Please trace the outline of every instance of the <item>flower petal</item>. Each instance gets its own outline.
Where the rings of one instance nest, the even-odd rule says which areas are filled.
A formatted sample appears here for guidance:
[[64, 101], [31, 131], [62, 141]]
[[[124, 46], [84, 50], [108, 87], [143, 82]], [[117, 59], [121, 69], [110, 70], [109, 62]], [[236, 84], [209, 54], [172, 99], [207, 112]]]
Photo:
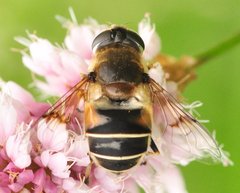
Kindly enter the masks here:
[[82, 58], [88, 60], [90, 60], [92, 57], [92, 49], [91, 47], [94, 37], [100, 33], [102, 31], [108, 27], [105, 25], [99, 25], [95, 19], [90, 18], [85, 21], [85, 24], [79, 25], [74, 25], [69, 26], [69, 33], [66, 37], [65, 39], [65, 43], [68, 49], [76, 53]]
[[29, 183], [30, 181], [31, 183], [34, 178], [34, 175], [32, 170], [24, 170], [24, 171], [20, 173], [17, 179], [17, 183], [24, 185]]
[[[164, 190], [163, 192], [172, 193], [187, 193], [187, 192], [183, 178], [178, 168], [174, 165], [170, 163], [166, 160], [162, 158], [160, 157], [162, 156], [156, 156], [158, 157], [153, 157], [149, 159], [148, 160], [149, 164], [153, 167], [156, 172], [156, 179], [154, 180], [156, 185], [155, 188], [158, 188]], [[160, 186], [158, 187], [159, 184]]]
[[[1, 178], [0, 183], [0, 187], [7, 187], [8, 183], [9, 183], [9, 179], [7, 174], [3, 172], [0, 172], [0, 180]], [[0, 192], [1, 193], [1, 190]]]
[[52, 174], [58, 177], [63, 178], [68, 178], [70, 174], [70, 173], [67, 162], [68, 161], [66, 156], [63, 153], [59, 152], [60, 153], [56, 153], [50, 156], [50, 159], [48, 165], [49, 168], [52, 172]]
[[43, 186], [46, 178], [46, 173], [44, 169], [42, 168], [38, 169], [34, 174], [34, 179], [31, 181], [38, 186]]
[[67, 142], [68, 138], [68, 132], [66, 129], [66, 124], [62, 123], [61, 123], [57, 120], [55, 120], [49, 123], [46, 123], [46, 120], [42, 120], [38, 125], [37, 134], [38, 138], [45, 150], [58, 151], [62, 150], [65, 146]]
[[[19, 130], [22, 130], [18, 133], [9, 137], [6, 143], [6, 152], [9, 157], [13, 162], [16, 166], [22, 169], [28, 167], [31, 163], [30, 150], [31, 152], [32, 145], [30, 141], [30, 133], [26, 131], [25, 133], [22, 129]], [[18, 128], [23, 128], [27, 126], [23, 125]]]
[[155, 25], [151, 24], [151, 22], [149, 14], [146, 14], [145, 16], [139, 24], [138, 27], [138, 31], [143, 40], [145, 45], [145, 49], [143, 53], [143, 58], [144, 56], [145, 60], [152, 60], [158, 53], [159, 55], [161, 45], [160, 44], [160, 38], [156, 32], [155, 29]]

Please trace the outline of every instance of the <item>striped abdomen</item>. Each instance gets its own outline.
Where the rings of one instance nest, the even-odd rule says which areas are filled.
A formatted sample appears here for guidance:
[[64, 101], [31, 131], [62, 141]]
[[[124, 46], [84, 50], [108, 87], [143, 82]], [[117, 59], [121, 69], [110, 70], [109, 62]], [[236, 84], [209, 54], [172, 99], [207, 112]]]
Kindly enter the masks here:
[[107, 117], [108, 121], [106, 124], [99, 125], [87, 130], [87, 135], [89, 143], [90, 151], [90, 155], [92, 159], [96, 164], [101, 166], [113, 172], [122, 172], [131, 168], [139, 163], [147, 151], [150, 142], [150, 138], [151, 132], [148, 126], [143, 124], [139, 121], [142, 117], [142, 109], [126, 110], [119, 110], [97, 110], [98, 114]]

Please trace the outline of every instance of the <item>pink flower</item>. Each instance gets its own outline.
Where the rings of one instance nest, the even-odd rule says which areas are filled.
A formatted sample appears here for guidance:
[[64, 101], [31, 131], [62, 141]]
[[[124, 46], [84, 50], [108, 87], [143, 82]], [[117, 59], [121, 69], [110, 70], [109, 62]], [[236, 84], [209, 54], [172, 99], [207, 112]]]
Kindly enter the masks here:
[[3, 146], [6, 142], [7, 139], [16, 132], [16, 128], [23, 122], [28, 123], [33, 119], [35, 119], [42, 115], [45, 110], [50, 106], [44, 103], [36, 103], [31, 95], [25, 90], [15, 83], [10, 81], [6, 83], [2, 82], [1, 81], [0, 103], [1, 108], [0, 109], [0, 146]]
[[2, 185], [3, 187], [5, 186], [7, 191], [7, 187], [14, 192], [18, 192], [22, 190], [26, 184], [30, 183], [33, 180], [34, 176], [32, 170], [25, 169], [21, 169], [17, 168], [14, 164], [10, 162], [6, 168], [4, 169], [2, 173], [0, 173], [1, 177], [3, 177], [4, 180], [2, 184], [0, 184], [0, 188]]
[[50, 193], [56, 193], [58, 192], [58, 188], [57, 188], [56, 184], [53, 183], [50, 177], [50, 176], [47, 175], [45, 170], [43, 168], [39, 168], [34, 174], [34, 177], [32, 181], [32, 182], [34, 185], [34, 193], [39, 193], [45, 191], [43, 192]]
[[17, 178], [16, 182], [10, 185], [9, 184], [9, 188], [15, 192], [17, 192], [23, 189], [24, 185], [29, 183], [31, 182], [33, 178], [33, 174], [32, 170], [25, 170], [19, 174]]
[[85, 24], [81, 25], [74, 25], [74, 24], [68, 28], [69, 32], [65, 39], [65, 43], [68, 49], [76, 53], [82, 58], [88, 60], [90, 60], [92, 57], [92, 50], [91, 43], [96, 35], [97, 35], [106, 28], [106, 26], [102, 26], [97, 23], [97, 21], [91, 18], [90, 18], [85, 21]]
[[19, 101], [14, 99], [14, 98], [9, 95], [3, 90], [0, 93], [0, 107], [1, 105], [0, 112], [0, 146], [3, 146], [8, 138], [10, 136], [14, 134], [16, 130], [17, 125], [23, 121], [24, 121], [28, 122], [30, 119], [30, 114], [26, 107]]
[[187, 193], [186, 187], [181, 174], [179, 170], [176, 166], [171, 163], [170, 163], [162, 157], [161, 158], [155, 157], [153, 156], [148, 159], [149, 163], [154, 170], [157, 171], [161, 171], [161, 173], [156, 172], [155, 175], [156, 175], [154, 179], [155, 190], [156, 188], [155, 192], [159, 192], [178, 193]]
[[61, 95], [68, 91], [72, 87], [81, 79], [81, 75], [87, 73], [87, 65], [85, 61], [80, 57], [76, 54], [70, 51], [52, 45], [49, 41], [45, 39], [39, 38], [35, 35], [29, 35], [30, 40], [23, 38], [16, 38], [18, 42], [22, 43], [28, 47], [30, 54], [23, 53], [23, 62], [27, 68], [38, 75], [45, 77], [47, 83], [39, 80], [35, 80], [36, 85], [41, 89], [47, 93], [53, 95]]
[[0, 187], [3, 188], [3, 187], [7, 188], [9, 181], [8, 176], [9, 175], [4, 172], [0, 172], [0, 179], [1, 179], [0, 183]]
[[16, 134], [11, 136], [7, 139], [6, 146], [6, 152], [8, 156], [17, 167], [21, 169], [28, 167], [31, 163], [31, 159], [30, 154], [32, 146], [31, 142], [30, 141], [30, 137], [29, 128], [22, 124], [17, 130], [17, 132]]
[[67, 49], [77, 54], [82, 58], [86, 60], [88, 60], [92, 59], [92, 42], [96, 35], [97, 35], [108, 27], [107, 25], [102, 25], [98, 23], [95, 19], [91, 18], [86, 19], [83, 24], [79, 25], [78, 24], [72, 9], [70, 7], [70, 13], [72, 21], [71, 21], [60, 16], [56, 18], [62, 23], [63, 27], [67, 28], [68, 29], [68, 33], [66, 37], [64, 42], [65, 42]]
[[93, 169], [92, 178], [93, 178], [90, 185], [92, 187], [96, 187], [96, 188], [98, 191], [99, 192], [109, 193], [114, 192], [122, 192], [120, 191], [124, 189], [124, 180], [122, 180], [121, 176], [118, 176], [107, 171], [99, 167], [97, 167]]
[[70, 177], [71, 178], [64, 179], [62, 183], [62, 186], [63, 190], [67, 192], [68, 193], [86, 193], [88, 192], [95, 193], [94, 188], [93, 189], [89, 187], [83, 182], [78, 180], [74, 180], [74, 179]]
[[[75, 158], [76, 165], [79, 166], [87, 167], [90, 163], [90, 159], [88, 155], [89, 149], [87, 140], [82, 137], [83, 136], [79, 136], [74, 138], [72, 143], [71, 143], [69, 148], [66, 152], [66, 154], [70, 157]], [[79, 148], [80, 147], [82, 148]]]
[[142, 38], [145, 44], [145, 49], [143, 53], [143, 56], [145, 60], [150, 60], [154, 59], [154, 57], [158, 55], [160, 51], [161, 46], [160, 43], [160, 38], [156, 32], [154, 24], [151, 24], [150, 16], [151, 15], [147, 14], [145, 16], [139, 24], [138, 27], [138, 32], [139, 34]]
[[166, 88], [166, 83], [165, 74], [160, 63], [154, 63], [153, 65], [148, 72], [149, 76], [154, 79], [157, 83], [161, 85], [165, 88]]
[[56, 120], [49, 123], [48, 124], [44, 118], [43, 120], [39, 122], [37, 130], [37, 137], [41, 144], [45, 151], [46, 150], [55, 151], [59, 151], [63, 149], [66, 145], [68, 140], [68, 132], [66, 128], [66, 124], [61, 123]]
[[16, 127], [16, 125], [18, 121], [17, 113], [13, 106], [12, 106], [1, 104], [0, 115], [0, 144], [2, 147], [5, 143], [7, 139], [10, 135], [14, 134]]
[[0, 193], [11, 193], [11, 190], [8, 188], [4, 187], [0, 187]]
[[37, 118], [41, 116], [49, 107], [49, 105], [45, 103], [43, 103], [35, 102], [35, 101], [32, 95], [27, 91], [21, 87], [17, 84], [11, 81], [7, 81], [2, 87], [2, 92], [7, 93], [14, 99], [17, 101], [18, 101], [23, 104], [25, 108], [29, 111], [30, 115]]
[[69, 172], [70, 167], [68, 164], [68, 158], [62, 152], [54, 153], [53, 154], [48, 151], [43, 151], [41, 155], [41, 160], [44, 166], [49, 168], [54, 176], [56, 176], [60, 178], [68, 178], [70, 174], [70, 170]]

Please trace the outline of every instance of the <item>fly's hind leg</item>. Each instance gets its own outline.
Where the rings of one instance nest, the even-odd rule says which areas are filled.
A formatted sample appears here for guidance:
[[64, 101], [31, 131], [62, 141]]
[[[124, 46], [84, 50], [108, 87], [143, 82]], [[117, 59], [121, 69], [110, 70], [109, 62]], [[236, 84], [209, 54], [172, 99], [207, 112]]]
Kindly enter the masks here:
[[151, 141], [150, 146], [153, 152], [149, 152], [146, 154], [151, 155], [156, 155], [160, 154], [160, 153], [157, 146], [152, 138], [151, 137]]
[[88, 184], [89, 183], [89, 179], [92, 167], [93, 164], [92, 159], [87, 167], [86, 167], [84, 179], [84, 183]]
[[[153, 151], [149, 151], [148, 150], [147, 155], [159, 155], [160, 153], [157, 146], [152, 138], [151, 137], [151, 141], [150, 146], [152, 150]], [[141, 165], [146, 165], [147, 163], [146, 159], [145, 161], [142, 162]]]

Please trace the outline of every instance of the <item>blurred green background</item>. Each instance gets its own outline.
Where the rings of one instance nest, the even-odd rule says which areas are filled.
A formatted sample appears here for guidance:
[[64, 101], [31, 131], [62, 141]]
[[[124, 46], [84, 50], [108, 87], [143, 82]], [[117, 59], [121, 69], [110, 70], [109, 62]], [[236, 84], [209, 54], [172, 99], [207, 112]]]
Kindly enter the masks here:
[[[184, 54], [197, 54], [215, 45], [223, 40], [240, 31], [240, 7], [239, 0], [170, 0], [166, 1], [160, 0], [123, 0], [119, 1], [105, 0], [43, 0], [39, 1], [25, 0], [18, 1], [14, 0], [0, 0], [0, 76], [5, 80], [13, 80], [28, 89], [31, 80], [31, 76], [28, 70], [23, 67], [20, 54], [12, 52], [10, 48], [20, 47], [13, 39], [15, 36], [26, 35], [25, 30], [32, 32], [36, 30], [38, 35], [49, 39], [53, 42], [61, 43], [66, 33], [59, 23], [53, 18], [57, 14], [69, 17], [68, 11], [68, 7], [72, 6], [80, 23], [86, 17], [91, 16], [104, 23], [109, 23], [123, 24], [131, 28], [136, 30], [137, 24], [142, 18], [145, 12], [150, 12], [153, 20], [161, 37], [163, 47], [161, 51], [178, 57]], [[205, 104], [199, 111], [202, 119], [208, 119], [211, 121], [206, 127], [217, 130], [217, 138], [219, 142], [224, 143], [226, 150], [230, 152], [232, 161], [236, 164], [231, 167], [224, 167], [220, 165], [206, 165], [196, 162], [182, 168], [182, 172], [186, 182], [187, 188], [190, 193], [235, 193], [240, 192], [240, 148], [240, 128], [239, 124], [240, 116], [240, 90], [239, 86], [240, 80], [240, 46], [236, 46], [235, 48], [215, 59], [210, 61], [197, 70], [198, 79], [190, 84], [184, 93], [184, 95], [189, 101], [200, 100]]]

